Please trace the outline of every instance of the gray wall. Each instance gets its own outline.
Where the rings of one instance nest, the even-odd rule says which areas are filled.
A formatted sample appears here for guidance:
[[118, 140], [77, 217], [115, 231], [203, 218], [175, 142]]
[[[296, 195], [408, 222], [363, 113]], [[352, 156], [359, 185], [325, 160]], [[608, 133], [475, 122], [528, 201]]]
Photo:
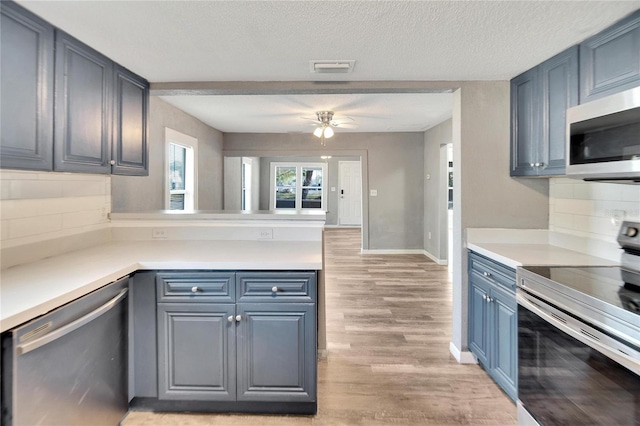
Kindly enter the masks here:
[[[424, 158], [425, 165], [424, 196], [424, 249], [438, 259], [443, 260], [447, 259], [447, 210], [446, 195], [447, 179], [446, 148], [442, 150], [442, 146], [452, 142], [452, 120], [450, 119], [425, 132], [424, 138], [425, 143]], [[430, 175], [430, 179], [426, 179], [426, 174]], [[427, 234], [431, 231], [431, 240]]]
[[131, 212], [164, 209], [165, 192], [165, 147], [164, 128], [168, 127], [198, 139], [198, 201], [200, 210], [222, 210], [223, 178], [223, 168], [222, 149], [223, 137], [221, 132], [206, 125], [200, 121], [167, 103], [155, 96], [151, 96], [149, 108], [149, 176], [143, 177], [112, 176], [112, 212]]
[[[269, 210], [270, 194], [270, 183], [271, 163], [276, 162], [295, 162], [318, 163], [327, 163], [327, 175], [324, 180], [326, 200], [326, 225], [338, 225], [338, 207], [340, 190], [339, 185], [339, 161], [358, 161], [361, 159], [357, 156], [334, 156], [330, 159], [323, 159], [318, 156], [312, 157], [294, 156], [296, 157], [260, 157], [260, 210]], [[335, 187], [336, 191], [332, 192], [330, 187]]]
[[[319, 151], [324, 155], [340, 156], [342, 151], [346, 151], [342, 155], [353, 156], [352, 151], [362, 151], [366, 157], [367, 166], [363, 165], [363, 189], [377, 189], [378, 197], [368, 197], [368, 203], [363, 203], [363, 229], [369, 233], [364, 238], [364, 248], [373, 249], [423, 249], [423, 211], [424, 207], [422, 178], [424, 170], [423, 156], [424, 134], [416, 132], [398, 133], [338, 133], [328, 141], [325, 147], [320, 146], [318, 139], [310, 134], [253, 134], [225, 133], [224, 138], [225, 155], [233, 155], [233, 151], [258, 153], [262, 156], [307, 156], [306, 152]], [[368, 227], [365, 217], [368, 213]]]
[[510, 137], [510, 86], [508, 81], [484, 81], [480, 82], [462, 82], [454, 95], [452, 127], [453, 135], [454, 186], [453, 285], [453, 325], [452, 344], [459, 350], [467, 350], [468, 269], [465, 239], [465, 229], [470, 228], [529, 228], [546, 229], [548, 225], [548, 179], [519, 179], [509, 177]]

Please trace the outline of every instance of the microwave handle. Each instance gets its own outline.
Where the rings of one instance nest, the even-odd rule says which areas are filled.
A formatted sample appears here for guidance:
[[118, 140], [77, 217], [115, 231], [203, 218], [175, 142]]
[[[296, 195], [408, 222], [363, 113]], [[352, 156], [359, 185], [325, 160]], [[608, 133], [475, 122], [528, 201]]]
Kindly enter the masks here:
[[552, 316], [552, 315], [536, 304], [528, 300], [523, 294], [518, 292], [516, 295], [517, 303], [538, 316], [563, 332], [596, 350], [600, 352], [604, 355], [627, 368], [636, 374], [640, 376], [640, 360], [635, 359], [599, 341], [592, 338], [587, 334], [580, 333]]

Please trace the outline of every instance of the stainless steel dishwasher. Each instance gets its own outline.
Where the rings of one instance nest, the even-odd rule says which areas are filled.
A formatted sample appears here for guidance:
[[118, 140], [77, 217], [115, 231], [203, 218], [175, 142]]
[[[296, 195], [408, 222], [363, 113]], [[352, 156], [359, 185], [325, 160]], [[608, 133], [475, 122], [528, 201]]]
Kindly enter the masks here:
[[30, 322], [2, 334], [2, 424], [6, 426], [39, 425], [117, 425], [128, 409], [127, 385], [128, 310], [127, 297], [129, 279], [125, 278], [95, 291]]

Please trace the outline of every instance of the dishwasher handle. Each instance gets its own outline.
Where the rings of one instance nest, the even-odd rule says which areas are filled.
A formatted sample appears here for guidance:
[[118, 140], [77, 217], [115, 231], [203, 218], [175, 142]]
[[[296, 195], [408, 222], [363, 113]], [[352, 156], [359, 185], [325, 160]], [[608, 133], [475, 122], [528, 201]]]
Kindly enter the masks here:
[[118, 304], [121, 300], [125, 298], [129, 288], [124, 288], [120, 293], [100, 307], [70, 323], [63, 326], [33, 341], [21, 344], [16, 347], [18, 355], [23, 355], [60, 338], [92, 321], [97, 318], [106, 313]]

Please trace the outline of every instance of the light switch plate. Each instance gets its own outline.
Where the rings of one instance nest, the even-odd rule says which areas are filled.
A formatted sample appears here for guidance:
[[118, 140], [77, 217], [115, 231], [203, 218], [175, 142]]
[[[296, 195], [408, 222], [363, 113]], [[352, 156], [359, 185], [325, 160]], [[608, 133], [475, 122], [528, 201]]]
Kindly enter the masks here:
[[336, 187], [331, 187], [331, 192], [335, 192], [336, 191]]
[[258, 230], [258, 240], [272, 240], [273, 238], [273, 229], [271, 228], [267, 228], [263, 229]]

